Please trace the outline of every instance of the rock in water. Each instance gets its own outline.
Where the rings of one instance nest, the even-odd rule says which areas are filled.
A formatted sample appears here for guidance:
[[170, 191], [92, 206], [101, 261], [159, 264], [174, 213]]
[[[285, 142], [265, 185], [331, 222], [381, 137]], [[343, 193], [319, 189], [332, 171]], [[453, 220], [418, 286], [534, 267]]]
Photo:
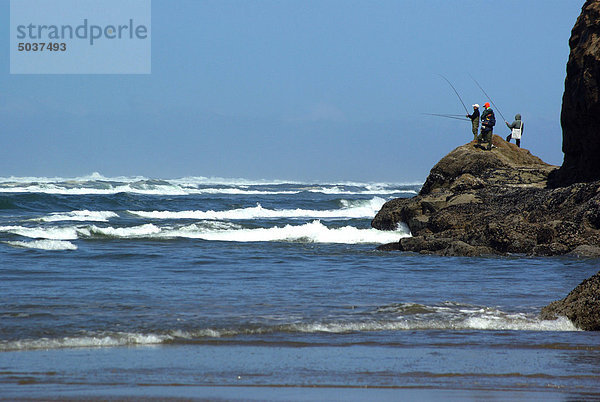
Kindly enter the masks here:
[[563, 186], [578, 182], [585, 182], [600, 180], [600, 129], [598, 121], [600, 114], [600, 0], [588, 0], [584, 5], [581, 13], [573, 29], [569, 43], [570, 49], [561, 116], [561, 123], [563, 130], [563, 143], [564, 161], [562, 167], [550, 177], [551, 184], [555, 186]]
[[600, 331], [600, 271], [597, 274], [585, 280], [572, 291], [563, 299], [552, 303], [542, 309], [541, 318], [546, 320], [555, 319], [559, 316], [565, 316], [571, 320], [575, 326], [582, 330], [595, 331]]

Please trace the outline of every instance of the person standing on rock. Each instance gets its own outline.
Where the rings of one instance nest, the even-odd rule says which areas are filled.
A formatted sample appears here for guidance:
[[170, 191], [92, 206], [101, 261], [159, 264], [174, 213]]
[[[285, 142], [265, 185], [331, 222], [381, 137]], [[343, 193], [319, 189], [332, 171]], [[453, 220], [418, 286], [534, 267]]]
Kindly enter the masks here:
[[515, 139], [517, 147], [520, 147], [520, 142], [521, 136], [523, 132], [523, 124], [520, 113], [515, 115], [515, 119], [510, 125], [506, 120], [505, 122], [507, 126], [511, 129], [511, 133], [506, 138], [506, 142], [510, 142], [511, 139]]
[[485, 109], [481, 115], [481, 132], [478, 138], [479, 142], [488, 142], [487, 150], [492, 150], [492, 144], [493, 128], [496, 122], [494, 113], [490, 106], [489, 101], [484, 104]]
[[473, 109], [473, 113], [471, 114], [467, 114], [466, 117], [470, 119], [472, 122], [472, 131], [474, 136], [474, 140], [477, 140], [478, 135], [479, 123], [480, 112], [479, 111], [479, 104], [474, 104], [472, 105]]

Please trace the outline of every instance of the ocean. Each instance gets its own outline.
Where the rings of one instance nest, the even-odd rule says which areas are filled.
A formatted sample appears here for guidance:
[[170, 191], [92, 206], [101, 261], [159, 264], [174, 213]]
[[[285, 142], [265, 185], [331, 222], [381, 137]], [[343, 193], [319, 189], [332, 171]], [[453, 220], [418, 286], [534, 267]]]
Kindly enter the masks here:
[[576, 285], [599, 270], [599, 261], [566, 257], [531, 258], [526, 256], [448, 257], [377, 251], [376, 246], [411, 235], [405, 226], [389, 233], [370, 228], [370, 221], [387, 199], [416, 196], [422, 183], [326, 183], [206, 178], [154, 179], [142, 177], [107, 178], [96, 173], [84, 178], [0, 178], [0, 399], [183, 399], [215, 400], [479, 400], [483, 399], [550, 400], [600, 399], [600, 339], [597, 333], [578, 331], [568, 320], [542, 321], [537, 317], [542, 307], [565, 296]]

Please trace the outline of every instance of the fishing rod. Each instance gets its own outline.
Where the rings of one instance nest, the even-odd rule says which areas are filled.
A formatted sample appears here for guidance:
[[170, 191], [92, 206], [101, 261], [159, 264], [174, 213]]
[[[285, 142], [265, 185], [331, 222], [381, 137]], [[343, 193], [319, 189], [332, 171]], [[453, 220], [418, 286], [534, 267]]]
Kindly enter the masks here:
[[456, 89], [453, 85], [447, 78], [440, 74], [437, 74], [441, 77], [451, 86], [455, 93], [458, 97], [465, 110], [468, 115], [469, 113], [469, 111], [463, 101]]
[[437, 113], [433, 115], [437, 115], [451, 117], [456, 117], [465, 118], [465, 115], [463, 114], [443, 114]]
[[471, 78], [477, 85], [482, 91], [487, 98], [489, 99], [492, 104], [500, 114], [504, 121], [507, 121], [505, 117], [503, 115], [500, 110], [493, 101], [492, 99], [485, 91], [481, 86], [476, 79], [469, 74]]
[[465, 121], [469, 121], [470, 120], [465, 117], [456, 117], [461, 115], [451, 115], [445, 114], [427, 113], [423, 113], [421, 114], [432, 116], [441, 117], [459, 120]]

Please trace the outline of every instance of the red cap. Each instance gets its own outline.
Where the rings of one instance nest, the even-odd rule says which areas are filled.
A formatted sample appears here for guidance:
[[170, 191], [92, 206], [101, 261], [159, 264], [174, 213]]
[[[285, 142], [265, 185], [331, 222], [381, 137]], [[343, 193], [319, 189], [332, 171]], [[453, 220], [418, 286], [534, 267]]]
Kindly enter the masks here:
[[484, 105], [485, 108], [489, 108], [490, 107], [490, 103], [488, 102], [487, 101]]

